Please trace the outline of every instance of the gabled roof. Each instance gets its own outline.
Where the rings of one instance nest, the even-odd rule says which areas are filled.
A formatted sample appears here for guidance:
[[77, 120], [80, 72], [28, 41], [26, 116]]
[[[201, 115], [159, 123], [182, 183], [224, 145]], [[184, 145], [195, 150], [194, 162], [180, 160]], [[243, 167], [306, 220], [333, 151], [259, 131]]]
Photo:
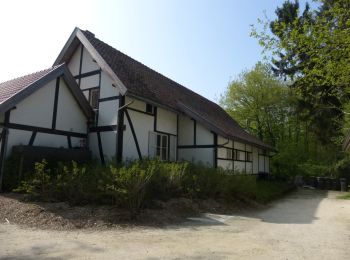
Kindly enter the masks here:
[[126, 94], [153, 103], [157, 105], [161, 105], [172, 110], [183, 113], [197, 120], [214, 132], [228, 138], [249, 143], [263, 148], [274, 149], [252, 135], [243, 130], [236, 121], [223, 110], [220, 106], [157, 72], [117, 50], [95, 37], [93, 33], [76, 28], [56, 60], [54, 65], [64, 62], [68, 63], [74, 52], [81, 42], [102, 69], [112, 76], [115, 85], [120, 89], [122, 94]]
[[51, 81], [58, 77], [63, 77], [68, 87], [82, 109], [82, 110], [88, 118], [93, 117], [93, 111], [90, 106], [80, 89], [75, 80], [68, 69], [65, 64], [61, 64], [47, 69], [30, 74], [7, 81], [0, 84], [0, 113], [3, 113], [14, 107], [15, 105]]

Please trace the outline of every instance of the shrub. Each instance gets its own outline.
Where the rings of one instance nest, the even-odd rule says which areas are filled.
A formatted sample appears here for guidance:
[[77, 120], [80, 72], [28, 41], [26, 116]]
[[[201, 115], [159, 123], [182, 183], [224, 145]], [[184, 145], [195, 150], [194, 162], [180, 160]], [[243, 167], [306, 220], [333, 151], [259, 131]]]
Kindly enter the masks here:
[[278, 182], [256, 181], [256, 176], [237, 174], [219, 169], [210, 168], [200, 165], [195, 165], [187, 163], [168, 163], [155, 160], [136, 161], [120, 166], [111, 165], [103, 166], [98, 164], [80, 165], [74, 162], [68, 163], [60, 163], [54, 168], [49, 168], [47, 163], [44, 159], [41, 163], [36, 163], [33, 175], [21, 184], [16, 190], [37, 197], [62, 201], [67, 201], [74, 204], [97, 203], [104, 203], [117, 205], [128, 209], [135, 215], [144, 207], [148, 206], [155, 200], [168, 200], [172, 198], [186, 197], [192, 199], [222, 199], [228, 201], [239, 199], [247, 199], [265, 203], [282, 194], [292, 186], [288, 184]]
[[20, 185], [15, 191], [20, 192], [26, 193], [34, 197], [38, 197], [40, 196], [45, 198], [49, 198], [52, 197], [52, 190], [53, 186], [51, 173], [51, 169], [47, 169], [47, 160], [42, 160], [44, 161], [35, 163], [35, 172], [28, 181], [23, 181]]

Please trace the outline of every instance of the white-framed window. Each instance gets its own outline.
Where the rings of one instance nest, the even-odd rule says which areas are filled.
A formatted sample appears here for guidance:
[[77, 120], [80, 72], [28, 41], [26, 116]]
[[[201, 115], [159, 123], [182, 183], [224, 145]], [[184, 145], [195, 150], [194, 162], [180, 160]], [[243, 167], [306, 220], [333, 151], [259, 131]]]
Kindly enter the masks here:
[[253, 161], [252, 154], [251, 152], [246, 152], [246, 161], [248, 162], [252, 162]]
[[153, 158], [156, 157], [164, 161], [175, 161], [176, 159], [176, 136], [164, 134], [162, 133], [153, 132], [149, 132], [149, 157]]
[[228, 148], [226, 148], [226, 156], [227, 154], [226, 159], [232, 159], [233, 158], [232, 149]]
[[235, 159], [239, 161], [245, 161], [246, 159], [245, 152], [240, 150], [236, 150], [236, 157]]
[[97, 110], [98, 109], [99, 101], [99, 89], [91, 89], [90, 92], [89, 98], [89, 102], [91, 106], [94, 110]]

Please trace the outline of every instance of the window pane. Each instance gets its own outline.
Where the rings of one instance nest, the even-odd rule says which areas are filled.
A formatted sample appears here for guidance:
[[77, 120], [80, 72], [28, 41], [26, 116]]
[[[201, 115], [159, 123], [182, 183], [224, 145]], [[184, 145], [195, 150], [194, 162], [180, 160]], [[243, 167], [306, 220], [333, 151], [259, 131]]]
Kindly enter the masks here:
[[157, 135], [157, 141], [156, 146], [159, 147], [161, 146], [161, 136], [159, 135]]
[[166, 148], [162, 148], [162, 155], [161, 159], [163, 160], [167, 160], [167, 148], [165, 147]]
[[177, 140], [175, 136], [170, 136], [170, 149], [169, 160], [172, 161], [176, 161], [176, 155], [177, 149], [176, 145], [177, 141], [175, 140]]
[[92, 91], [91, 89], [90, 96], [90, 104], [93, 109], [98, 109], [98, 105], [99, 93], [99, 89], [93, 89]]
[[162, 138], [162, 147], [167, 147], [167, 136], [163, 135]]

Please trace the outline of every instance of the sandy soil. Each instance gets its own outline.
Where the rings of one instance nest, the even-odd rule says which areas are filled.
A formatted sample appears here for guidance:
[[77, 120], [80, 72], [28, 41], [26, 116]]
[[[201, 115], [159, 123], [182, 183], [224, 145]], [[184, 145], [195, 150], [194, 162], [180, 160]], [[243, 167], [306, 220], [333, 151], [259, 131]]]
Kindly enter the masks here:
[[336, 199], [337, 192], [328, 192], [305, 190], [300, 190], [275, 203], [267, 209], [250, 211], [233, 215], [204, 214], [200, 217], [195, 217], [179, 225], [168, 226], [164, 228], [144, 227], [124, 228], [102, 231], [86, 229], [67, 231], [29, 229], [9, 224], [0, 224], [0, 259], [349, 259], [350, 251], [350, 201]]

